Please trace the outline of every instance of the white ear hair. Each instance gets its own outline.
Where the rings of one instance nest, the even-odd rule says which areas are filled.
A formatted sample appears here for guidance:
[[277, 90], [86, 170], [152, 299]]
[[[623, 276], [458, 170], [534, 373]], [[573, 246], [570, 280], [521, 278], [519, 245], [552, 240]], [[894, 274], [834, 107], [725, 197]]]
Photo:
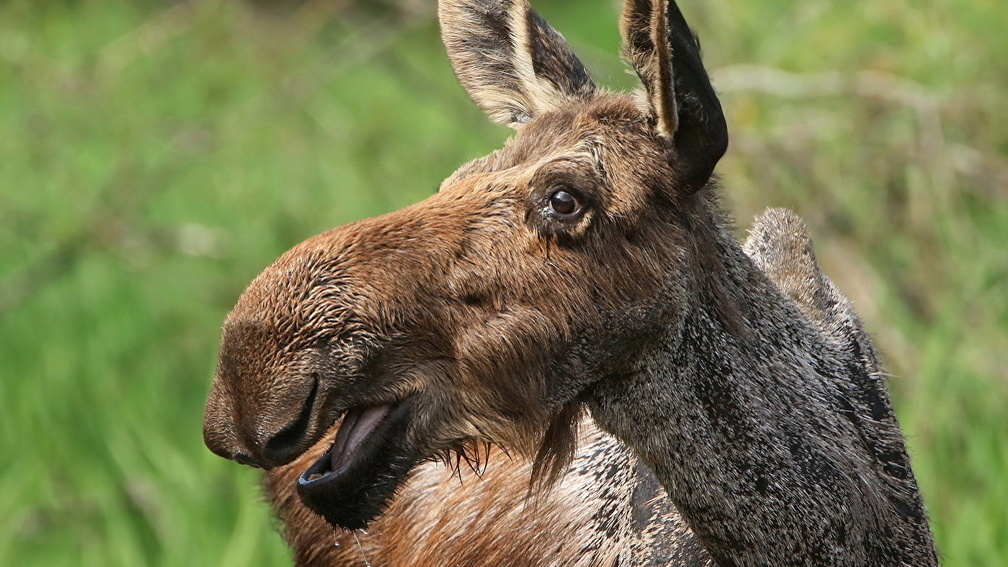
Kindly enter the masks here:
[[587, 72], [561, 36], [530, 8], [526, 0], [439, 0], [439, 9], [442, 37], [455, 73], [471, 98], [494, 120], [513, 127], [574, 98], [590, 96], [596, 90]]

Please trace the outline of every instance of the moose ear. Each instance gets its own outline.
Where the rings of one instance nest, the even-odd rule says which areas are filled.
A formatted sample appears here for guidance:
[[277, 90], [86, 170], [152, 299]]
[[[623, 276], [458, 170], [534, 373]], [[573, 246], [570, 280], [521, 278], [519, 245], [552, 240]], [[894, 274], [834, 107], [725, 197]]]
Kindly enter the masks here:
[[563, 37], [530, 8], [526, 0], [439, 0], [439, 16], [442, 38], [455, 73], [468, 94], [493, 120], [514, 127], [550, 109], [555, 108], [574, 98], [586, 98], [595, 92], [595, 87], [583, 65], [576, 57]]
[[708, 182], [716, 165], [727, 149], [728, 135], [724, 114], [702, 63], [699, 43], [687, 24], [674, 0], [626, 0], [621, 19], [624, 54], [644, 84], [651, 111], [655, 118], [657, 134], [671, 140], [674, 150], [674, 165], [683, 188], [690, 192], [698, 190]]

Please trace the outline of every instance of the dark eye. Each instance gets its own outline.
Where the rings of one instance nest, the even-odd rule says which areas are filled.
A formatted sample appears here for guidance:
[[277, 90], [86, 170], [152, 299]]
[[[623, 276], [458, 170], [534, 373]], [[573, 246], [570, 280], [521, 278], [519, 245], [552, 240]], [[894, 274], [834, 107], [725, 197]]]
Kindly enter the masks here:
[[560, 189], [553, 193], [549, 198], [549, 206], [552, 211], [560, 215], [567, 216], [577, 213], [581, 209], [581, 204], [575, 196], [566, 190]]

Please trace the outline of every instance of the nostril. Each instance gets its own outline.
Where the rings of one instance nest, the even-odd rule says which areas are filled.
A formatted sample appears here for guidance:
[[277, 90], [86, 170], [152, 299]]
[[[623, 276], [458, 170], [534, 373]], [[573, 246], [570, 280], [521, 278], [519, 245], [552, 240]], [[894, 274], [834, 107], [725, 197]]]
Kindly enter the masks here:
[[318, 380], [313, 380], [312, 389], [304, 402], [298, 417], [271, 437], [263, 446], [262, 455], [266, 463], [275, 466], [285, 464], [293, 460], [303, 452], [306, 439], [317, 394]]
[[301, 419], [299, 419], [283, 429], [267, 441], [262, 451], [262, 455], [265, 462], [272, 466], [278, 466], [294, 460], [301, 452], [301, 442], [304, 438], [306, 426], [301, 426]]

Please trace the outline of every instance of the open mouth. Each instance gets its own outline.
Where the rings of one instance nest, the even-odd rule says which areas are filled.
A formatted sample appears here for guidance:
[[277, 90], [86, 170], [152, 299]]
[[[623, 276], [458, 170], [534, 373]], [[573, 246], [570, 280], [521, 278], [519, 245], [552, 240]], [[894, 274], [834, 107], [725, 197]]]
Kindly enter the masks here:
[[351, 408], [344, 417], [330, 448], [298, 478], [298, 493], [305, 504], [332, 524], [347, 529], [364, 529], [370, 521], [381, 513], [416, 461], [415, 452], [405, 440], [411, 413], [408, 401], [395, 404]]

